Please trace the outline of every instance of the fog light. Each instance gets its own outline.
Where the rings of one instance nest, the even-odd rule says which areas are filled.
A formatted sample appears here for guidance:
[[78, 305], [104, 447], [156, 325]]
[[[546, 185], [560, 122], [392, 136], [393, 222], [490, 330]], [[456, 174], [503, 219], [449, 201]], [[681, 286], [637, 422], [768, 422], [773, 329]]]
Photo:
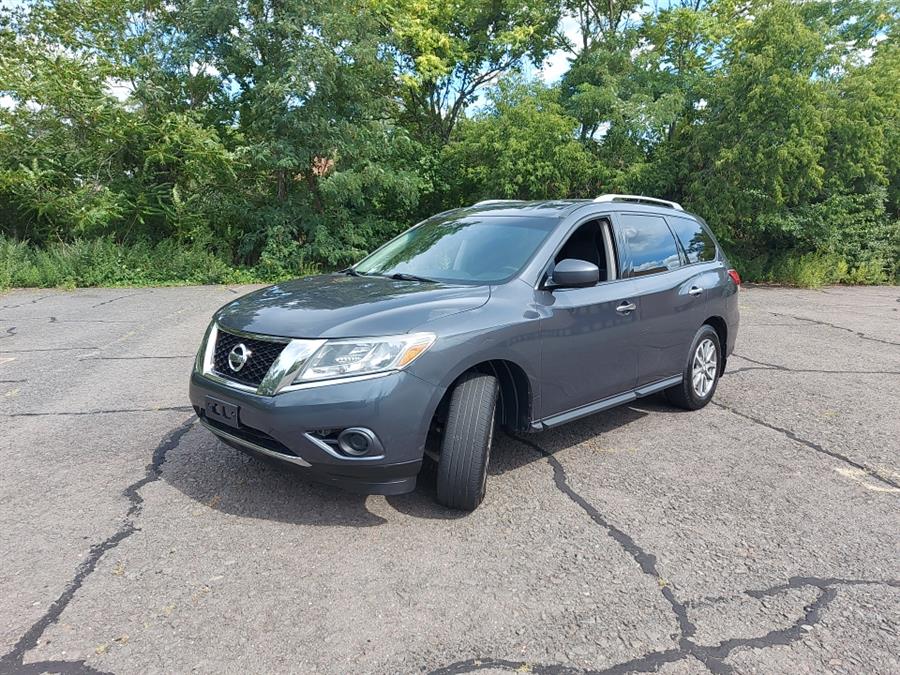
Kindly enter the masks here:
[[353, 456], [362, 456], [368, 452], [374, 441], [374, 435], [370, 430], [363, 428], [348, 428], [342, 432], [338, 437], [338, 443], [341, 450], [347, 454]]

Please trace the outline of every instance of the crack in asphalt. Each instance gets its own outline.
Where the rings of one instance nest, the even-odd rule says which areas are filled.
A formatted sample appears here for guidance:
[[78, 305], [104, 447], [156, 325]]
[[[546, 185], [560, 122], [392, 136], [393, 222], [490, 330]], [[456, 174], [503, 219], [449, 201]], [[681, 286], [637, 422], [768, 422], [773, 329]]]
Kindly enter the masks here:
[[136, 293], [132, 293], [119, 296], [113, 298], [96, 304], [91, 306], [91, 308], [95, 308], [110, 304], [114, 302], [141, 294], [140, 291]]
[[854, 329], [819, 320], [787, 314], [785, 314], [769, 311], [768, 313], [774, 316], [789, 318], [814, 324], [824, 326], [843, 331], [848, 332], [855, 335], [861, 339], [889, 345], [900, 346], [900, 342], [896, 342], [870, 336], [863, 332], [854, 330]]
[[92, 346], [84, 346], [82, 347], [67, 347], [45, 348], [28, 349], [18, 350], [4, 350], [4, 353], [21, 353], [44, 352], [80, 351], [100, 350], [100, 347]]
[[44, 295], [32, 300], [14, 305], [6, 305], [0, 306], [0, 309], [13, 309], [22, 307], [28, 304], [35, 304], [40, 301], [47, 298], [51, 297], [51, 295]]
[[60, 319], [56, 316], [49, 316], [45, 317], [20, 317], [13, 319], [0, 318], [0, 321], [9, 321], [13, 320], [20, 321], [46, 321], [51, 324], [75, 323], [94, 324], [129, 324], [140, 323], [139, 320], [94, 319]]
[[193, 411], [192, 406], [171, 406], [167, 407], [143, 408], [119, 409], [107, 409], [83, 411], [57, 411], [35, 412], [25, 412], [4, 414], [2, 417], [33, 417], [56, 416], [85, 416], [101, 414], [115, 414], [128, 413], [151, 412], [186, 412]]
[[768, 596], [773, 596], [788, 590], [812, 586], [816, 587], [822, 590], [836, 586], [879, 585], [900, 589], [900, 580], [888, 580], [854, 579], [831, 577], [794, 576], [790, 578], [788, 582], [760, 590], [748, 590], [743, 593], [756, 599]]
[[760, 636], [727, 639], [710, 646], [701, 645], [691, 639], [697, 630], [688, 617], [688, 608], [703, 606], [699, 603], [678, 601], [671, 587], [660, 575], [656, 567], [656, 557], [643, 549], [626, 533], [608, 521], [598, 510], [570, 485], [564, 467], [553, 454], [535, 442], [515, 435], [509, 435], [512, 439], [521, 442], [546, 458], [553, 469], [556, 487], [584, 511], [637, 562], [643, 573], [655, 578], [676, 616], [680, 632], [677, 647], [648, 653], [637, 658], [601, 669], [580, 668], [561, 664], [539, 664], [486, 657], [480, 657], [459, 661], [430, 671], [430, 675], [454, 675], [487, 669], [534, 673], [540, 675], [620, 675], [633, 672], [657, 672], [663, 665], [693, 657], [715, 675], [728, 675], [735, 669], [725, 661], [737, 648], [761, 649], [792, 644], [800, 640], [821, 621], [824, 611], [836, 597], [839, 586], [874, 585], [900, 589], [900, 580], [870, 580], [795, 576], [784, 582], [762, 590], [746, 590], [735, 596], [713, 598], [709, 604], [731, 600], [744, 595], [757, 599], [804, 587], [815, 587], [820, 591], [815, 600], [804, 607], [804, 615], [786, 627], [774, 629]]
[[900, 371], [882, 370], [842, 370], [812, 369], [794, 368], [776, 364], [760, 361], [733, 352], [732, 356], [755, 364], [760, 367], [745, 367], [734, 369], [728, 369], [725, 374], [734, 374], [747, 371], [772, 370], [781, 372], [798, 373], [841, 374], [855, 374], [864, 375], [868, 374], [889, 375], [900, 375]]
[[84, 660], [71, 661], [57, 660], [49, 660], [25, 664], [18, 664], [15, 669], [16, 675], [42, 675], [46, 673], [51, 673], [63, 675], [113, 675], [105, 671], [98, 670], [86, 664]]
[[712, 405], [764, 427], [782, 434], [791, 440], [818, 453], [829, 456], [865, 473], [871, 478], [895, 489], [900, 489], [900, 482], [881, 474], [878, 470], [862, 464], [839, 452], [828, 449], [821, 445], [800, 436], [794, 431], [772, 424], [761, 419], [737, 410], [730, 406], [714, 401], [709, 401]]
[[195, 358], [196, 354], [190, 354], [186, 355], [169, 355], [125, 356], [95, 356], [97, 357], [88, 356], [80, 358], [81, 361], [86, 360], [135, 360], [158, 359], [172, 359]]
[[555, 456], [534, 441], [516, 436], [512, 437], [533, 449], [545, 457], [554, 470], [554, 480], [557, 488], [584, 511], [596, 523], [605, 529], [610, 537], [630, 556], [634, 559], [644, 574], [653, 577], [676, 617], [681, 637], [684, 638], [693, 636], [697, 628], [688, 620], [686, 607], [676, 598], [671, 587], [659, 572], [656, 565], [657, 561], [655, 556], [645, 551], [626, 533], [607, 520], [597, 509], [570, 486], [563, 466]]
[[74, 575], [63, 591], [44, 613], [17, 641], [10, 652], [0, 657], [0, 673], [11, 672], [29, 672], [102, 673], [86, 664], [84, 660], [76, 661], [46, 661], [26, 664], [22, 663], [28, 651], [35, 648], [46, 629], [56, 623], [85, 581], [87, 577], [93, 573], [104, 554], [141, 529], [134, 522], [144, 506], [140, 490], [148, 484], [160, 480], [162, 468], [168, 452], [178, 446], [183, 436], [192, 428], [195, 419], [193, 415], [183, 423], [168, 433], [153, 451], [150, 463], [146, 465], [144, 475], [123, 490], [122, 495], [128, 499], [129, 507], [117, 531], [102, 541], [91, 546], [87, 557], [78, 567]]

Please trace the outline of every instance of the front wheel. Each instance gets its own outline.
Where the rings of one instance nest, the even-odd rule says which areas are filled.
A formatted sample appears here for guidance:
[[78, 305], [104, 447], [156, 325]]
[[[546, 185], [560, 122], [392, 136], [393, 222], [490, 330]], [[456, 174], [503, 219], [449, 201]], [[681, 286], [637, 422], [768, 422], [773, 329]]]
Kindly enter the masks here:
[[709, 325], [703, 325], [695, 336], [691, 346], [681, 383], [665, 391], [668, 400], [676, 406], [690, 410], [697, 410], [707, 405], [714, 395], [720, 374], [721, 348], [717, 332]]
[[473, 510], [482, 502], [485, 492], [487, 471], [492, 443], [498, 393], [498, 382], [494, 376], [473, 372], [462, 376], [452, 392], [441, 446], [437, 472], [437, 501], [446, 506], [467, 511]]

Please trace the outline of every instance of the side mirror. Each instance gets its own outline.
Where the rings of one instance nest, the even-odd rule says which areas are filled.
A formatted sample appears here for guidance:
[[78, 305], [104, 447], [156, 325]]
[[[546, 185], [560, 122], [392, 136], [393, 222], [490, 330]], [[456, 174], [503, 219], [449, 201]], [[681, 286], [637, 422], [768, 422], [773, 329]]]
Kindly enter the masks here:
[[595, 285], [599, 280], [599, 269], [597, 265], [583, 260], [575, 259], [565, 259], [556, 264], [550, 278], [554, 287], [582, 287]]

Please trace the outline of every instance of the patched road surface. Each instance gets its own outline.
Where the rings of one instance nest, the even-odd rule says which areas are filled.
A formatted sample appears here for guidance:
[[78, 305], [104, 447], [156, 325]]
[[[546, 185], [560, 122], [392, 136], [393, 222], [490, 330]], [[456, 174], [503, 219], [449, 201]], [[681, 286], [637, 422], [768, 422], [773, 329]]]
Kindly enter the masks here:
[[736, 349], [712, 405], [696, 413], [677, 412], [657, 396], [538, 435], [497, 438], [485, 504], [465, 517], [435, 506], [428, 483], [403, 497], [361, 497], [307, 482], [221, 445], [197, 423], [187, 400], [187, 380], [196, 348], [213, 310], [250, 288], [194, 288], [9, 292], [0, 298], [0, 673], [76, 672], [533, 673], [805, 673], [899, 673], [900, 654], [900, 288], [829, 288], [818, 292], [748, 287], [741, 291], [742, 324]]

